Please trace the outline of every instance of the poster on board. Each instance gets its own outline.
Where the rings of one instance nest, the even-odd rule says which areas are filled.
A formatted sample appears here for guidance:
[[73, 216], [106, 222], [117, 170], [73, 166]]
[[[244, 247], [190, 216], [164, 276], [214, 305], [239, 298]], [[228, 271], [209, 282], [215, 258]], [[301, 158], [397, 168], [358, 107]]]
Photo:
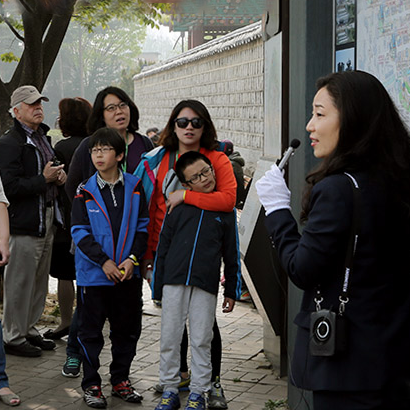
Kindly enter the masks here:
[[334, 35], [335, 52], [334, 61], [334, 71], [338, 72], [355, 70], [356, 64], [356, 0], [335, 0], [334, 7], [335, 30]]
[[336, 72], [351, 71], [355, 69], [355, 49], [356, 48], [352, 47], [351, 48], [336, 50], [335, 57], [335, 62]]
[[355, 0], [336, 0], [335, 15], [336, 38], [335, 40], [336, 46], [341, 46], [345, 44], [351, 43], [355, 41], [356, 15], [356, 7]]
[[410, 12], [409, 1], [381, 0], [357, 0], [357, 69], [369, 72], [377, 77], [383, 84], [392, 98], [405, 122], [410, 128], [410, 41], [409, 30]]

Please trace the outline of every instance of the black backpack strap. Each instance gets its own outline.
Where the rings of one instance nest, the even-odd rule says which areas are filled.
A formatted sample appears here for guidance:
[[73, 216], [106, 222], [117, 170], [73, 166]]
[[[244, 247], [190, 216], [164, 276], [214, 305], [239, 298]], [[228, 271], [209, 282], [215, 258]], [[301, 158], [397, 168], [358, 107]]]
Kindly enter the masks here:
[[173, 169], [174, 167], [176, 157], [176, 153], [175, 151], [171, 151], [169, 157], [169, 163], [168, 170]]

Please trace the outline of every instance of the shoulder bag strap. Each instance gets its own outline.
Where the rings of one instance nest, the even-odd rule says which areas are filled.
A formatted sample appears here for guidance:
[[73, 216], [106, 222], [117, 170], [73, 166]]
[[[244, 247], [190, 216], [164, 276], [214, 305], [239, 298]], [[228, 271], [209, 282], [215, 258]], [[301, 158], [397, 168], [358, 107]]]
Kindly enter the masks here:
[[[360, 217], [361, 205], [360, 207], [361, 200], [360, 189], [356, 179], [349, 173], [345, 172], [344, 174], [348, 177], [353, 189], [353, 209], [352, 222], [346, 254], [345, 261], [345, 271], [343, 284], [341, 293], [339, 297], [340, 304], [339, 307], [339, 314], [342, 315], [345, 310], [345, 305], [349, 302], [348, 291], [349, 279], [353, 264], [353, 261], [356, 250], [360, 228]], [[320, 285], [318, 285], [315, 290], [315, 295], [314, 299], [317, 311], [321, 309], [321, 302], [324, 300], [321, 294]]]
[[349, 173], [345, 172], [344, 174], [348, 177], [353, 189], [353, 218], [347, 251], [345, 261], [345, 272], [341, 295], [339, 297], [340, 304], [339, 307], [339, 314], [343, 314], [345, 309], [345, 305], [349, 302], [348, 292], [348, 288], [350, 275], [352, 269], [354, 256], [355, 255], [358, 238], [359, 237], [360, 225], [361, 198], [359, 186], [356, 179]]

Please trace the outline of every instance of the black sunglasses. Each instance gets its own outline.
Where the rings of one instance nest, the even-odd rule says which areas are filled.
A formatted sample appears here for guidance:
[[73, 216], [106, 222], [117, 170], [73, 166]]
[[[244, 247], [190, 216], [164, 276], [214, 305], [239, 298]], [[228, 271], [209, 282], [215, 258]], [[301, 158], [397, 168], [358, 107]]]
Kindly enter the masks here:
[[200, 118], [197, 117], [190, 119], [183, 117], [175, 119], [175, 122], [179, 128], [185, 129], [188, 125], [190, 122], [192, 125], [192, 127], [197, 129], [201, 128], [204, 124], [204, 120]]

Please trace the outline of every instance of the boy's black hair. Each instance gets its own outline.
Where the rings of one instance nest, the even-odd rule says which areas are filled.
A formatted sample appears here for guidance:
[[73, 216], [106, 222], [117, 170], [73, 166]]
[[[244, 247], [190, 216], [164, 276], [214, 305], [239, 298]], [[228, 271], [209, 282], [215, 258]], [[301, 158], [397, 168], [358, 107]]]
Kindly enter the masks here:
[[186, 182], [184, 174], [185, 169], [189, 166], [195, 163], [200, 160], [202, 160], [209, 165], [212, 166], [212, 164], [208, 157], [201, 153], [196, 151], [189, 151], [184, 154], [180, 157], [176, 163], [175, 171], [179, 180], [184, 183]]
[[[112, 128], [103, 127], [94, 132], [89, 138], [89, 142], [88, 143], [90, 151], [93, 147], [98, 146], [109, 146], [114, 148], [116, 156], [120, 155], [121, 153], [125, 153], [126, 149], [126, 144], [124, 140], [118, 132], [118, 131]], [[122, 164], [125, 158], [123, 158], [118, 164]]]

